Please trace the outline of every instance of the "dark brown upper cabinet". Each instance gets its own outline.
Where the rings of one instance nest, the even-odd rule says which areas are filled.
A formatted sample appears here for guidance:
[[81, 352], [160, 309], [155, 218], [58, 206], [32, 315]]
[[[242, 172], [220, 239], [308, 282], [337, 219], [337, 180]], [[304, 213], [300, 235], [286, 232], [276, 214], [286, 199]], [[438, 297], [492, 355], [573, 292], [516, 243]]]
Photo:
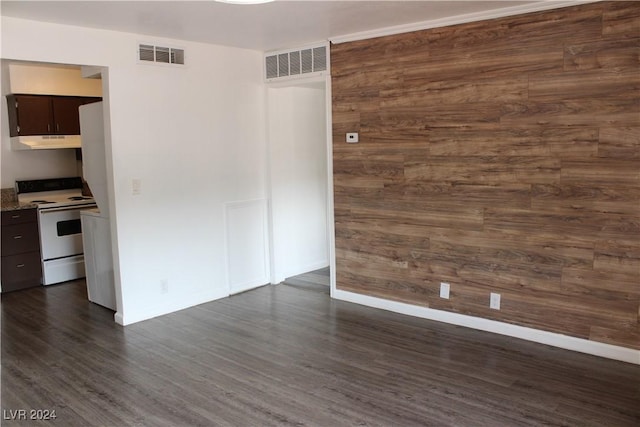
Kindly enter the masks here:
[[80, 135], [80, 129], [78, 108], [82, 105], [93, 102], [97, 102], [102, 99], [97, 97], [62, 96], [44, 95], [29, 95], [13, 94], [7, 96], [9, 119], [10, 136], [47, 135]]

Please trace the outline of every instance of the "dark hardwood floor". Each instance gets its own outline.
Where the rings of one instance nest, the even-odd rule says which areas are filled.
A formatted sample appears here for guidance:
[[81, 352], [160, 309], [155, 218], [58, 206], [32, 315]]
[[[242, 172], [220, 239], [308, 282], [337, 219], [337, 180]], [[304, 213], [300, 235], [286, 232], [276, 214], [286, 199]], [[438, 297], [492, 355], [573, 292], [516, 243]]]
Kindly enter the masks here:
[[330, 270], [329, 267], [317, 270], [285, 279], [285, 284], [307, 290], [323, 293], [329, 295], [330, 293]]
[[[38, 288], [2, 295], [2, 405], [4, 426], [259, 426], [284, 425], [335, 426], [367, 425], [372, 426], [537, 426], [542, 425], [591, 426], [640, 426], [640, 366], [599, 358], [496, 335], [331, 300], [325, 293], [286, 284], [261, 288], [123, 328], [113, 322], [113, 312], [88, 302], [83, 280], [45, 288]], [[52, 410], [58, 417], [53, 421], [12, 420], [20, 410]]]

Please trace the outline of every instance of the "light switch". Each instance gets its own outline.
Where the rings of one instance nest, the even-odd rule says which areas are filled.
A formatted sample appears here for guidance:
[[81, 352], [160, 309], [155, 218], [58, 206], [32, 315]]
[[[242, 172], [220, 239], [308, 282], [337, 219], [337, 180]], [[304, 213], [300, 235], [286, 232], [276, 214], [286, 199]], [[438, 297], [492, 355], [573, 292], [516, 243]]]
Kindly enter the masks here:
[[354, 132], [350, 133], [346, 133], [346, 142], [349, 143], [358, 143], [359, 141], [359, 136], [357, 132]]
[[140, 195], [141, 193], [141, 180], [139, 179], [134, 178], [133, 180], [132, 178], [132, 195]]

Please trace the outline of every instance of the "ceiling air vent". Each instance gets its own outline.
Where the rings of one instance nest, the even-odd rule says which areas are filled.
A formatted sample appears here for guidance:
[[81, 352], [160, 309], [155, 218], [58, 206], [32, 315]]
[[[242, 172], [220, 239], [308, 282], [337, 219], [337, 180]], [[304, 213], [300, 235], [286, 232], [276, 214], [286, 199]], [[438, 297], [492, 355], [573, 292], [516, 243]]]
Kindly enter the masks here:
[[156, 46], [148, 44], [139, 44], [138, 55], [139, 61], [172, 64], [184, 65], [184, 49]]
[[289, 55], [287, 54], [279, 54], [278, 57], [278, 76], [289, 76]]
[[327, 71], [328, 65], [327, 50], [327, 46], [320, 46], [297, 50], [281, 52], [275, 52], [266, 54], [265, 59], [265, 75], [267, 80], [286, 77], [288, 78], [304, 76], [313, 73]]
[[310, 49], [306, 49], [299, 52], [301, 53], [302, 61], [302, 72], [305, 73], [309, 73], [313, 71], [313, 59], [312, 50]]
[[314, 70], [326, 70], [327, 66], [326, 55], [326, 47], [319, 47], [313, 49], [313, 66]]

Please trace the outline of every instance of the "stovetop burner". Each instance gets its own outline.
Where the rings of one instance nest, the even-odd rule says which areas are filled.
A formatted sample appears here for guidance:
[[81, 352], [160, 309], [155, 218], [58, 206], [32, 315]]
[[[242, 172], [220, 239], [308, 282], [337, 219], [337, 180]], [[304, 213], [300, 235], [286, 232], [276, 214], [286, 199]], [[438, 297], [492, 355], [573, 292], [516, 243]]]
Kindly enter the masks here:
[[82, 194], [83, 183], [80, 177], [73, 177], [71, 178], [58, 178], [38, 180], [22, 181], [16, 181], [16, 190], [19, 203], [32, 203], [36, 204], [39, 210], [45, 210], [70, 207], [71, 209], [96, 206], [93, 197], [88, 197]]

